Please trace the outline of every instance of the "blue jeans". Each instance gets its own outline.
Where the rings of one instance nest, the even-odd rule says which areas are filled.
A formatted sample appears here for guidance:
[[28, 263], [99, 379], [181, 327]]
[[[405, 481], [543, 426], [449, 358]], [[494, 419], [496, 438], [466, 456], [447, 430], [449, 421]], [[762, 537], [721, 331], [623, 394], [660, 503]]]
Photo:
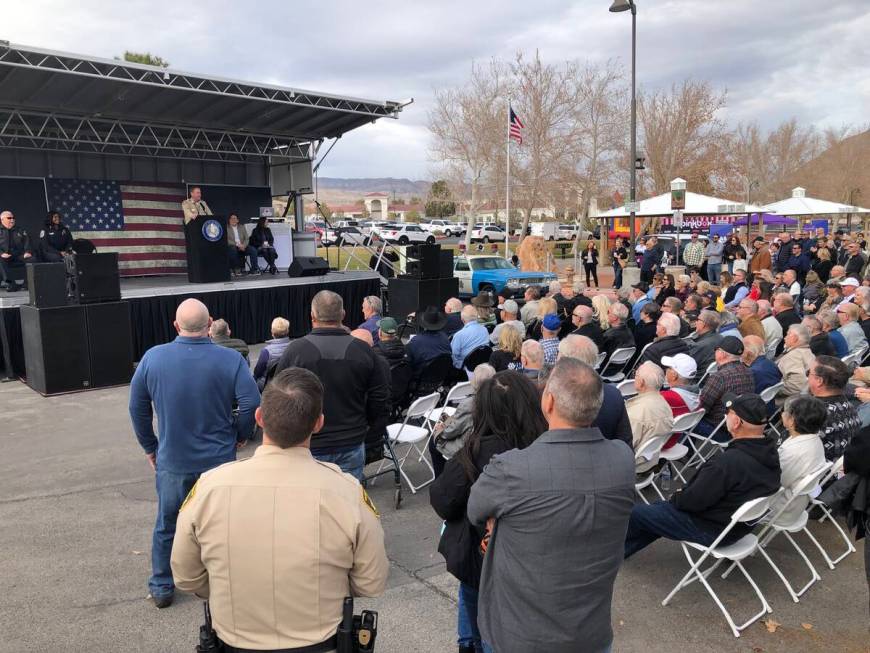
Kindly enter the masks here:
[[184, 474], [158, 470], [155, 475], [158, 501], [157, 516], [152, 539], [152, 575], [149, 580], [149, 591], [154, 598], [161, 598], [173, 594], [175, 588], [170, 563], [171, 552], [179, 509], [198, 478], [200, 474]]
[[483, 651], [480, 634], [477, 624], [477, 614], [478, 592], [472, 586], [461, 582], [458, 597], [458, 646], [474, 647], [475, 653], [479, 653]]
[[614, 274], [614, 289], [620, 289], [622, 285], [623, 269], [620, 265], [613, 266]]
[[707, 546], [711, 544], [717, 536], [702, 530], [697, 527], [688, 514], [679, 510], [669, 502], [659, 501], [649, 505], [643, 504], [637, 504], [632, 508], [625, 544], [625, 558], [627, 559], [661, 537], [678, 541], [688, 541]]
[[259, 268], [257, 259], [258, 255], [257, 249], [252, 246], [248, 246], [243, 252], [234, 246], [229, 246], [228, 251], [230, 262], [230, 267], [233, 269], [242, 269], [244, 266], [244, 257], [248, 257], [251, 271], [257, 271]]
[[718, 285], [720, 280], [721, 269], [722, 267], [721, 263], [715, 264], [707, 263], [707, 273], [709, 282], [714, 285]]
[[311, 452], [314, 458], [323, 462], [333, 463], [340, 467], [343, 472], [350, 474], [362, 482], [364, 476], [365, 458], [365, 445], [364, 443], [357, 446], [347, 449], [330, 453], [320, 452]]

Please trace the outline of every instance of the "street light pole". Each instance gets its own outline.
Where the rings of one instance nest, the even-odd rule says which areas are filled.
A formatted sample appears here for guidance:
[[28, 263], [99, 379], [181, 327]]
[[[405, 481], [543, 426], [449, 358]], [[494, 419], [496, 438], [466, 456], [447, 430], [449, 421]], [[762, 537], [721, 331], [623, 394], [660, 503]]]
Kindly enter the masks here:
[[630, 10], [632, 18], [631, 67], [631, 110], [630, 145], [631, 149], [630, 174], [630, 222], [629, 227], [630, 249], [627, 267], [636, 267], [636, 261], [634, 253], [636, 234], [635, 218], [636, 188], [637, 148], [636, 103], [636, 7], [634, 0], [614, 0], [609, 11], [616, 13]]

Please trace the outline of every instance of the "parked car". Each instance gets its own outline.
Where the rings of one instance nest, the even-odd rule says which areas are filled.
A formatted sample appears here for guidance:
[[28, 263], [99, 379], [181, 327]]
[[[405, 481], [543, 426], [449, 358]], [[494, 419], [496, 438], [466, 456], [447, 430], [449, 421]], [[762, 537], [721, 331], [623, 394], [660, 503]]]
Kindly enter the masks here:
[[430, 233], [441, 232], [447, 237], [450, 237], [454, 235], [463, 235], [466, 231], [466, 227], [461, 224], [455, 223], [449, 220], [441, 219], [433, 219], [425, 223], [421, 223], [420, 227]]
[[582, 241], [588, 239], [593, 235], [590, 231], [580, 228], [580, 226], [576, 224], [560, 224], [558, 227], [558, 237], [561, 239], [567, 239], [574, 240], [579, 237]]
[[378, 235], [380, 229], [390, 224], [390, 223], [383, 221], [362, 221], [358, 226], [363, 233], [367, 235]]
[[494, 225], [476, 225], [471, 234], [470, 242], [482, 242], [487, 243], [491, 241], [497, 241], [504, 242], [508, 238], [507, 234], [500, 226]]
[[533, 222], [531, 225], [531, 235], [543, 238], [545, 240], [554, 240], [559, 237], [559, 227], [561, 226], [551, 222]]
[[340, 246], [345, 244], [354, 245], [368, 245], [377, 237], [364, 234], [358, 227], [352, 226], [348, 227], [337, 227], [333, 229], [324, 231], [321, 237], [322, 244], [328, 246]]
[[416, 224], [398, 224], [385, 227], [379, 232], [380, 237], [389, 242], [404, 245], [411, 243], [425, 243], [434, 244], [436, 240], [434, 236]]
[[[681, 262], [686, 245], [691, 241], [691, 233], [659, 233], [655, 234], [648, 234], [638, 237], [636, 244], [645, 243], [648, 238], [655, 236], [667, 255], [670, 264], [675, 263], [675, 253], [676, 255], [675, 242], [679, 236], [680, 257]], [[709, 236], [701, 233], [699, 237], [705, 248], [709, 241]]]
[[351, 227], [360, 227], [360, 222], [356, 220], [341, 220], [332, 225], [338, 228]]
[[551, 281], [558, 279], [555, 273], [547, 272], [525, 272], [518, 269], [509, 261], [498, 255], [462, 255], [455, 258], [454, 265], [454, 275], [459, 281], [459, 294], [463, 296], [473, 296], [482, 290], [489, 290], [497, 294], [508, 288], [516, 295], [521, 295], [529, 286], [537, 286], [545, 293]]

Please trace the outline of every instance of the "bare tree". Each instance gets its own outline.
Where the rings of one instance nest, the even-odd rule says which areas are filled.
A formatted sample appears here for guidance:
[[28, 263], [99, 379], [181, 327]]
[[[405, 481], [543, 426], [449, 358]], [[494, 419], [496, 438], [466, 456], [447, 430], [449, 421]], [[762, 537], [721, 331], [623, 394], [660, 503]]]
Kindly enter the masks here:
[[504, 116], [503, 107], [507, 81], [503, 64], [494, 60], [487, 67], [472, 63], [470, 78], [461, 88], [436, 91], [434, 107], [429, 114], [429, 129], [433, 136], [431, 150], [432, 157], [448, 168], [447, 179], [459, 178], [470, 185], [471, 199], [467, 214], [468, 229], [466, 235], [466, 247], [470, 247], [470, 238], [480, 201], [480, 186], [495, 157], [494, 150], [498, 145], [499, 126]]

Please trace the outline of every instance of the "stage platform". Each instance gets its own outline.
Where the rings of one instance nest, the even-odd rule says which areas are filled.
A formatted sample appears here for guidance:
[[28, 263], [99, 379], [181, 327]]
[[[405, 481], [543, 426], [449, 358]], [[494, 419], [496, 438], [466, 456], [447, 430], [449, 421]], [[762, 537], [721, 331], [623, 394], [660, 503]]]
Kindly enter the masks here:
[[[289, 278], [286, 274], [243, 277], [220, 283], [191, 284], [182, 276], [121, 278], [121, 295], [131, 306], [134, 359], [138, 361], [149, 347], [171, 341], [176, 334], [172, 324], [176, 307], [183, 300], [192, 297], [203, 301], [208, 307], [213, 318], [227, 319], [233, 335], [251, 344], [262, 342], [270, 338], [270, 323], [275, 316], [285, 317], [291, 324], [291, 337], [303, 336], [310, 328], [310, 304], [314, 294], [323, 289], [333, 290], [343, 297], [347, 316], [345, 323], [353, 328], [362, 322], [361, 303], [364, 296], [380, 294], [380, 282], [377, 273], [369, 271], [331, 272], [321, 277]], [[8, 293], [0, 290], [0, 316], [4, 321], [10, 344], [10, 358], [16, 375], [23, 376], [25, 370], [19, 307], [30, 302], [27, 292]]]

